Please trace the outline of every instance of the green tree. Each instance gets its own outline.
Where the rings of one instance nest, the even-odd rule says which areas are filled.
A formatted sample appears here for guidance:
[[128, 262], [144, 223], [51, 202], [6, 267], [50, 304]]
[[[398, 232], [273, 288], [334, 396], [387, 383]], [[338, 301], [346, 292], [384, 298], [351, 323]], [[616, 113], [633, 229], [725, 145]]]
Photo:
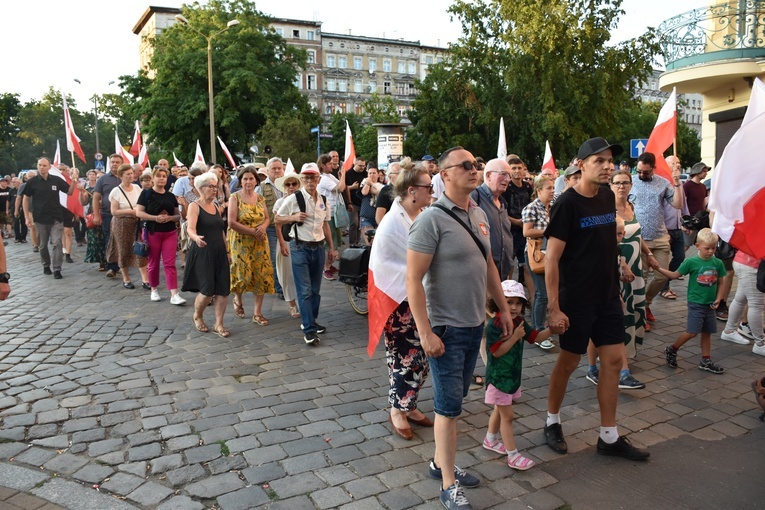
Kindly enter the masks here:
[[255, 4], [246, 0], [211, 0], [203, 5], [198, 2], [183, 7], [183, 15], [188, 19], [190, 27], [177, 23], [157, 37], [151, 65], [156, 74], [137, 109], [151, 138], [158, 140], [168, 150], [175, 150], [180, 158], [193, 156], [195, 140], [199, 139], [202, 147], [209, 147], [209, 123], [207, 82], [207, 42], [192, 27], [204, 34], [212, 34], [223, 29], [228, 21], [236, 18], [241, 24], [219, 34], [212, 40], [214, 96], [216, 131], [232, 151], [246, 151], [253, 137], [271, 115], [292, 110], [308, 113], [310, 106], [293, 84], [296, 73], [305, 66], [306, 52], [289, 45], [269, 27], [269, 19], [255, 8]]
[[18, 117], [21, 107], [18, 94], [4, 93], [0, 96], [0, 174], [9, 174], [17, 171], [16, 158], [18, 154], [14, 155], [14, 147], [18, 145]]
[[303, 163], [316, 161], [316, 137], [309, 130], [319, 122], [318, 114], [301, 115], [291, 111], [286, 113], [269, 117], [264, 125], [258, 132], [258, 141], [262, 149], [266, 146], [271, 146], [271, 155], [279, 156], [286, 162], [287, 158], [291, 159], [297, 171]]
[[346, 119], [355, 141], [355, 143], [362, 129], [362, 119], [358, 116], [352, 113], [347, 114], [337, 111], [331, 115], [328, 123], [321, 130], [334, 136], [331, 138], [322, 139], [321, 146], [322, 153], [327, 153], [331, 151], [337, 151], [342, 159], [345, 149]]

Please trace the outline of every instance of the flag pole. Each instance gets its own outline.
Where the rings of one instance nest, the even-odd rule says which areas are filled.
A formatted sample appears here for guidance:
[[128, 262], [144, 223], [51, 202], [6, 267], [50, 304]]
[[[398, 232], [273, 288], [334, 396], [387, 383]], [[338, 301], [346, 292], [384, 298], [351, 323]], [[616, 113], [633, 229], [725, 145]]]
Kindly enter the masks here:
[[676, 135], [673, 139], [673, 155], [676, 159], [677, 155], [676, 144], [677, 140]]
[[72, 151], [70, 151], [71, 156], [73, 164], [72, 165], [73, 168], [77, 167], [76, 166], [74, 155], [74, 152]]

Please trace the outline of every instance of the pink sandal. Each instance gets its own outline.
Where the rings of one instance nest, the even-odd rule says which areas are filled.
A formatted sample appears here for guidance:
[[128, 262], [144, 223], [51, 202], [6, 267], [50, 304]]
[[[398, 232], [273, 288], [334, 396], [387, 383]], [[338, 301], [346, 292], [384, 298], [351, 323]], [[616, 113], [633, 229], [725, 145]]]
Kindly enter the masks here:
[[508, 457], [507, 463], [510, 468], [515, 469], [520, 471], [524, 471], [529, 469], [535, 465], [535, 463], [533, 460], [523, 457], [519, 452], [513, 455]]

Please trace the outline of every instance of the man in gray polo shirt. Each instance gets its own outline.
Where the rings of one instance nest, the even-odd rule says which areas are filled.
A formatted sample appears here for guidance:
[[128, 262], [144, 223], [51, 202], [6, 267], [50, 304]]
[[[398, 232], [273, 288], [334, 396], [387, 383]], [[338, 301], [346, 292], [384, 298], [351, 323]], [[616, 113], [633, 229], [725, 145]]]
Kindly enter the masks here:
[[[467, 395], [480, 346], [485, 315], [485, 300], [487, 291], [500, 308], [499, 318], [503, 333], [502, 339], [509, 337], [513, 329], [496, 266], [491, 255], [490, 230], [486, 214], [469, 197], [478, 184], [478, 165], [471, 153], [459, 146], [443, 152], [438, 163], [445, 186], [445, 194], [416, 218], [411, 228], [408, 244], [406, 285], [408, 298], [419, 334], [422, 347], [428, 358], [434, 387], [435, 435], [435, 454], [429, 468], [429, 476], [442, 481], [440, 501], [448, 509], [472, 509], [464, 496], [462, 487], [476, 487], [480, 482], [476, 477], [455, 466], [457, 434], [457, 418], [461, 413], [462, 400]], [[454, 282], [458, 279], [465, 284], [455, 293]]]

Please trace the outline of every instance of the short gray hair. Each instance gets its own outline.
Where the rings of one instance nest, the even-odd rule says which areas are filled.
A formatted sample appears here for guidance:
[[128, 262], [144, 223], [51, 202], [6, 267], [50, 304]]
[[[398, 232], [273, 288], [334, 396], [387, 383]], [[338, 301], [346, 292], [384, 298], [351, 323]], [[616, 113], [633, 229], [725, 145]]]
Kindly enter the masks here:
[[195, 177], [194, 182], [194, 186], [201, 194], [201, 188], [206, 185], [213, 185], [217, 186], [218, 181], [218, 177], [212, 172], [205, 172], [200, 175]]
[[196, 161], [191, 165], [191, 166], [189, 170], [190, 175], [194, 169], [199, 169], [201, 174], [208, 171], [208, 167], [207, 166], [204, 162]]
[[267, 161], [266, 166], [267, 170], [268, 168], [269, 170], [273, 163], [278, 162], [283, 163], [282, 159], [279, 157], [272, 157]]

